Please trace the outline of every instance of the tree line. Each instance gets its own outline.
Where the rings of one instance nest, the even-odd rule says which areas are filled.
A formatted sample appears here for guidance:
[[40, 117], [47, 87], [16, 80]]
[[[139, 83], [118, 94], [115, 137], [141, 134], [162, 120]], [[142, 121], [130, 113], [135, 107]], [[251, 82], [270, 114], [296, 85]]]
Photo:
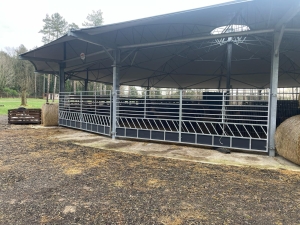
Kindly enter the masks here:
[[[0, 97], [21, 97], [21, 105], [26, 105], [28, 96], [37, 98], [46, 97], [48, 102], [49, 92], [53, 98], [56, 92], [58, 92], [59, 82], [57, 75], [43, 74], [35, 74], [33, 65], [29, 61], [23, 60], [19, 60], [18, 56], [28, 51], [24, 45], [21, 45], [16, 48], [7, 48], [6, 51], [0, 51]], [[59, 38], [67, 33], [68, 31], [72, 30], [81, 29], [76, 23], [68, 23], [58, 12], [51, 15], [47, 14], [43, 21], [43, 26], [39, 33], [43, 34], [42, 38], [42, 42], [46, 44]], [[102, 10], [97, 10], [88, 15], [82, 25], [82, 27], [93, 27], [102, 25], [103, 21]], [[76, 92], [84, 90], [84, 83], [79, 81], [73, 81], [67, 80], [65, 84], [65, 92]], [[112, 90], [112, 86], [99, 83], [93, 82], [88, 85], [88, 91], [96, 91], [100, 93], [106, 93], [107, 90]], [[137, 89], [135, 87], [121, 86], [120, 89], [120, 95], [126, 95], [139, 96]], [[155, 96], [161, 96], [161, 90], [158, 88], [151, 88], [149, 94]], [[146, 90], [143, 87], [142, 90]]]
[[[18, 56], [28, 51], [28, 49], [23, 44], [16, 48], [7, 47], [6, 51], [0, 50], [0, 97], [21, 97], [21, 105], [26, 105], [26, 96], [35, 97], [44, 97], [46, 93], [53, 93], [59, 86], [59, 82], [56, 75], [50, 75], [46, 74], [42, 75], [38, 75], [34, 73], [34, 66], [29, 61], [23, 60], [19, 60]], [[80, 28], [76, 23], [68, 23], [58, 12], [51, 15], [46, 14], [46, 16], [43, 20], [44, 24], [39, 33], [43, 34], [42, 41], [45, 45], [46, 44], [64, 35], [70, 30], [75, 30]], [[103, 22], [102, 10], [93, 11], [90, 15], [89, 13], [85, 20], [82, 24], [82, 27], [87, 27], [100, 26]], [[78, 91], [83, 90], [83, 86], [79, 81], [66, 81], [66, 91]], [[95, 84], [89, 86], [89, 90], [95, 90], [104, 89], [104, 84]]]

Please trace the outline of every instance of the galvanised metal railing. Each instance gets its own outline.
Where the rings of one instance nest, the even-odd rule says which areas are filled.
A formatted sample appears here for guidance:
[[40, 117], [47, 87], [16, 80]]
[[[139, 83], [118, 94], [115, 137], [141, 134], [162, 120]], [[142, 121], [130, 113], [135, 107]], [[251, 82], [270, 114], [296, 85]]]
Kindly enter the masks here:
[[[248, 93], [232, 90], [229, 92], [224, 91], [220, 92], [196, 92], [189, 90], [180, 90], [172, 93], [161, 90], [141, 90], [134, 89], [130, 91], [122, 91], [117, 93], [116, 110], [116, 136], [121, 137], [163, 141], [181, 143], [194, 144], [267, 152], [268, 136], [269, 94], [267, 89], [257, 92], [252, 91]], [[112, 93], [109, 91], [104, 92], [79, 92], [74, 94], [70, 92], [60, 93], [59, 118], [60, 125], [111, 136], [112, 130]]]
[[110, 135], [111, 131], [111, 111], [112, 107], [111, 102], [111, 91], [97, 91], [93, 92], [78, 92], [74, 94], [73, 92], [66, 92], [60, 93], [59, 112], [59, 123], [60, 125], [79, 129], [102, 134], [106, 135]]
[[180, 90], [170, 96], [160, 92], [141, 90], [135, 90], [134, 92], [126, 91], [117, 94], [119, 95], [117, 106], [117, 136], [124, 137], [147, 139], [174, 142], [206, 145], [219, 147], [223, 147], [252, 150], [257, 151], [267, 151], [268, 123], [269, 99], [269, 95], [267, 91], [256, 93], [250, 93], [241, 95], [231, 92], [203, 92], [201, 95]]

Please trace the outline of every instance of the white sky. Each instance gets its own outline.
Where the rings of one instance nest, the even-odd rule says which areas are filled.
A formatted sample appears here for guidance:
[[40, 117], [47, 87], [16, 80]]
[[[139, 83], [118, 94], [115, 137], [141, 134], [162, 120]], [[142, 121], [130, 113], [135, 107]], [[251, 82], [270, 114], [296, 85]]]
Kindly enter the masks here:
[[17, 47], [23, 43], [27, 49], [31, 49], [34, 47], [44, 45], [41, 41], [43, 35], [38, 33], [43, 27], [43, 20], [47, 13], [50, 15], [57, 12], [66, 19], [69, 24], [73, 22], [81, 27], [82, 22], [86, 19], [86, 16], [94, 10], [100, 9], [103, 12], [104, 24], [109, 24], [163, 14], [196, 8], [211, 5], [223, 3], [230, 0], [158, 0], [80, 0], [0, 0], [0, 50], [6, 50], [6, 47]]

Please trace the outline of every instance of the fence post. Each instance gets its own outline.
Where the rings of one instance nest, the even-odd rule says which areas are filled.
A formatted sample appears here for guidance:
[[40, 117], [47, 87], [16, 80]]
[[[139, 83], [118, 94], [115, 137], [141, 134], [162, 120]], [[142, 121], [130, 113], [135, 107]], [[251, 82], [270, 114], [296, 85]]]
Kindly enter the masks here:
[[113, 76], [113, 94], [112, 92], [113, 98], [113, 104], [112, 123], [112, 130], [111, 135], [112, 133], [112, 139], [114, 140], [116, 136], [117, 119], [118, 103], [119, 90], [120, 86], [119, 79], [120, 78], [119, 75], [120, 69], [119, 71], [120, 57], [120, 51], [121, 50], [117, 49], [115, 51], [114, 49], [114, 53]]
[[221, 110], [222, 116], [222, 122], [224, 125], [225, 119], [224, 120], [225, 111], [225, 95], [223, 91], [222, 96], [222, 112]]
[[94, 95], [94, 111], [95, 109], [94, 113], [96, 116], [97, 112], [97, 94], [95, 90]]
[[182, 134], [181, 135], [182, 129], [182, 89], [179, 90], [180, 94], [180, 98], [179, 109], [179, 142], [181, 142]]
[[146, 118], [147, 110], [147, 90], [145, 90], [144, 95], [144, 120]]
[[82, 129], [82, 107], [83, 103], [82, 98], [82, 92], [80, 92], [80, 129]]
[[112, 93], [110, 89], [109, 91], [110, 105], [110, 113], [109, 111], [110, 120], [109, 121], [110, 133], [112, 133]]

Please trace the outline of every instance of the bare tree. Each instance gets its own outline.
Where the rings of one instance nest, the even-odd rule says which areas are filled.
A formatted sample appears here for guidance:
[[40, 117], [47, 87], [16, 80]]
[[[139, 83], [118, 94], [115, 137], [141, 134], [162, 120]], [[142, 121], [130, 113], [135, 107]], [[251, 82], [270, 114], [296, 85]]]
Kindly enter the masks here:
[[4, 89], [6, 87], [13, 85], [14, 70], [12, 64], [13, 60], [11, 56], [10, 56], [6, 53], [2, 51], [0, 53], [0, 91]]
[[29, 88], [33, 86], [34, 74], [34, 68], [30, 62], [29, 61], [19, 60], [18, 61], [17, 56], [23, 53], [27, 52], [27, 50], [24, 45], [20, 45], [18, 49], [16, 49], [16, 53], [13, 64], [14, 66], [15, 80], [15, 84], [21, 92], [21, 105], [26, 107], [27, 103], [27, 92]]

